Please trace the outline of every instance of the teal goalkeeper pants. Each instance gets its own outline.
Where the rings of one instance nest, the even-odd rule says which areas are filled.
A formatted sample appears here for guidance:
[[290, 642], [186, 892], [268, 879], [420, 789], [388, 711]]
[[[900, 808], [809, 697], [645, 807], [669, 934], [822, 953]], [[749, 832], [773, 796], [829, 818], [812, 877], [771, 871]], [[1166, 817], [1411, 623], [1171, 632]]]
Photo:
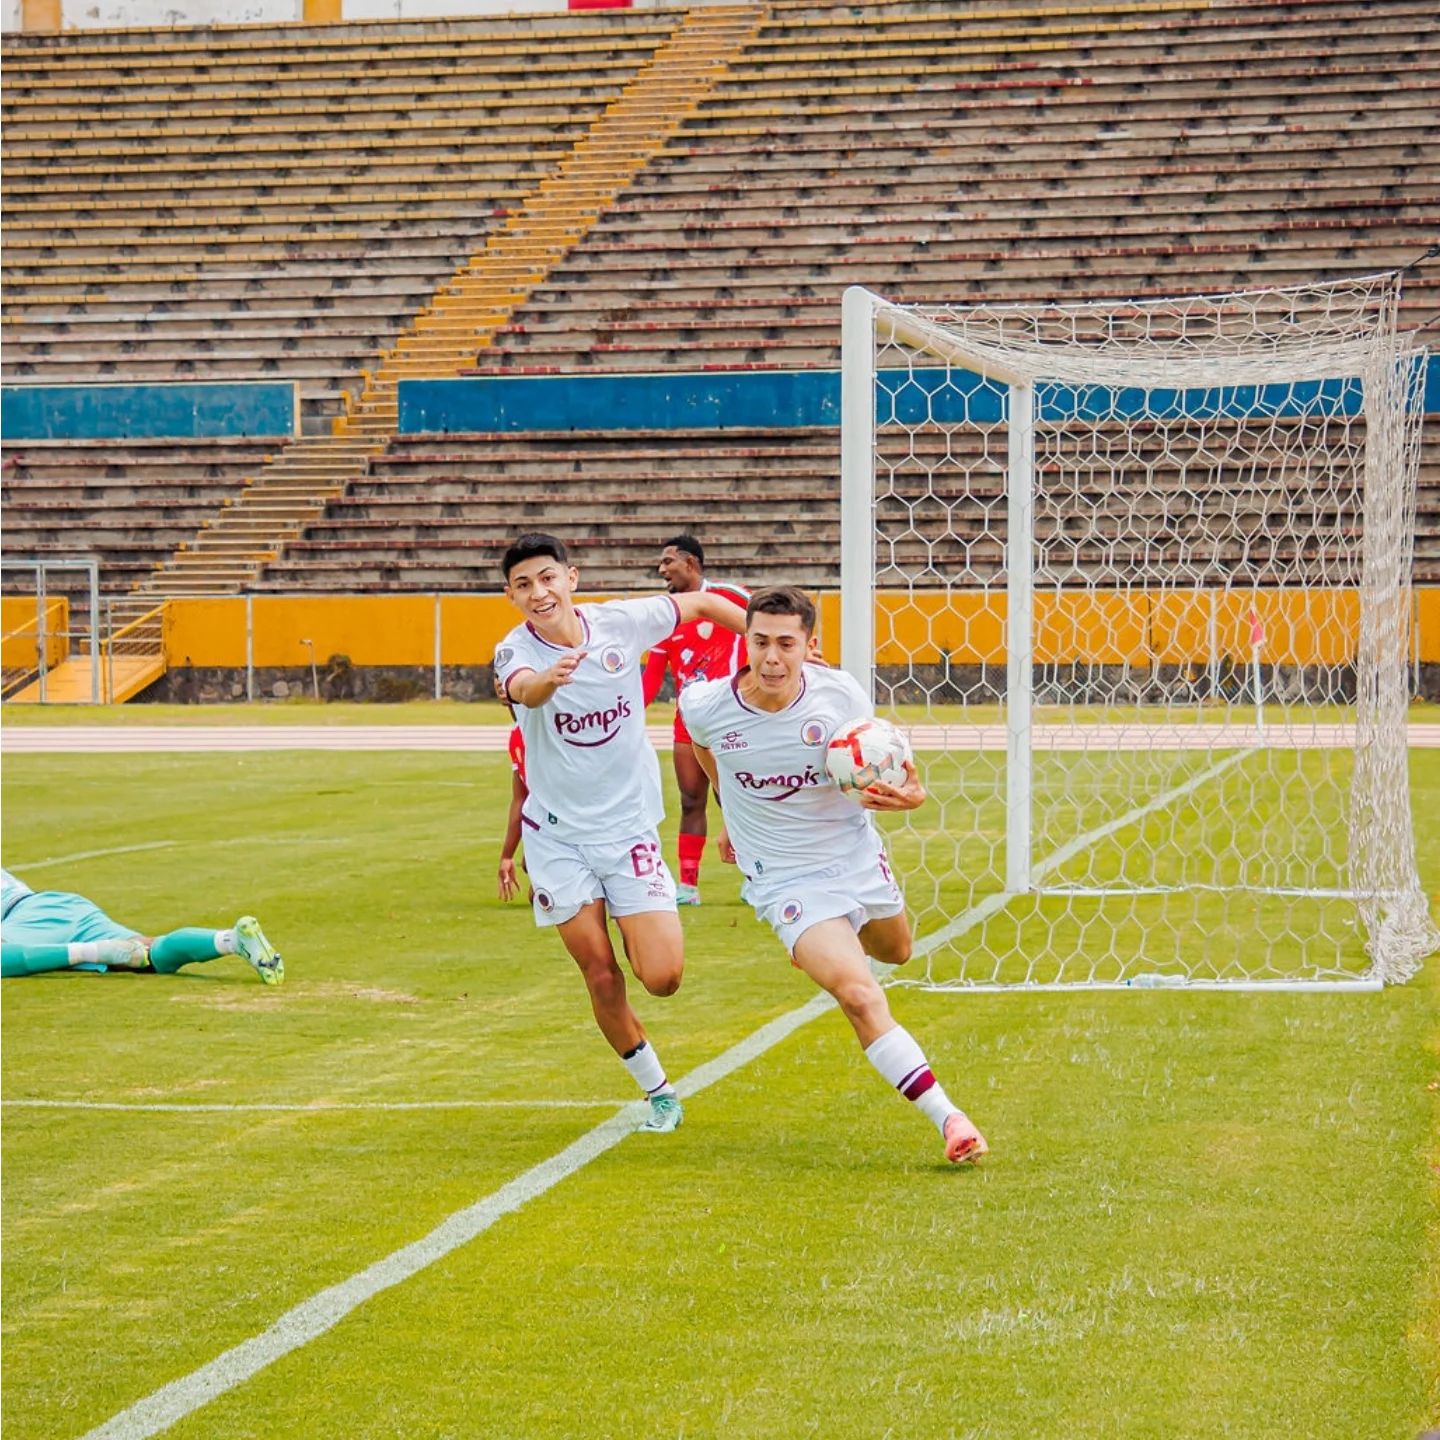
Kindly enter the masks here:
[[[216, 930], [191, 927], [179, 929], [158, 937], [150, 949], [151, 967], [159, 973], [173, 973], [186, 964], [204, 962], [218, 958], [220, 952], [215, 947]], [[107, 967], [100, 965], [70, 966], [67, 943], [29, 943], [7, 940], [0, 947], [0, 978], [10, 978], [73, 968], [104, 971]], [[7, 923], [7, 936], [13, 928]]]

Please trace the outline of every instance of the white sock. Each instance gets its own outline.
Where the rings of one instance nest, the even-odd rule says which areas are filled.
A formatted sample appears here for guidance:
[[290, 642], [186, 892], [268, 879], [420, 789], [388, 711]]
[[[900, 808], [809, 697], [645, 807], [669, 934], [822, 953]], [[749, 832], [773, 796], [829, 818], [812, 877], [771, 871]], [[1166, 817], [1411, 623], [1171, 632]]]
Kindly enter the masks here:
[[670, 1085], [657, 1054], [647, 1041], [642, 1040], [637, 1048], [621, 1058], [625, 1066], [640, 1087], [647, 1095], [674, 1094], [674, 1087]]
[[943, 1135], [946, 1120], [958, 1110], [935, 1079], [923, 1052], [908, 1031], [898, 1025], [875, 1040], [865, 1051], [866, 1056], [885, 1079], [934, 1123]]
[[214, 937], [214, 943], [217, 953], [221, 955], [232, 955], [238, 953], [238, 944], [235, 929], [216, 930]]
[[99, 947], [97, 942], [77, 942], [67, 945], [69, 963], [73, 965], [83, 963], [99, 963]]

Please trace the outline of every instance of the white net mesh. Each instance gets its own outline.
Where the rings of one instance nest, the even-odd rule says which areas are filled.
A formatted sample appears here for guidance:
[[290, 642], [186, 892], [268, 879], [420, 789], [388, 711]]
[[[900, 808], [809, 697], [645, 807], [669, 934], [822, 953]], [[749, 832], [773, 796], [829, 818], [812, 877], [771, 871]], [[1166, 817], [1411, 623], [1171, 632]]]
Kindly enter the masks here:
[[874, 376], [874, 433], [859, 437], [848, 413], [846, 447], [868, 446], [874, 496], [845, 496], [874, 517], [873, 567], [867, 577], [848, 565], [844, 585], [874, 590], [876, 708], [910, 729], [932, 801], [890, 834], [915, 920], [924, 981], [938, 985], [1404, 980], [1439, 940], [1417, 879], [1406, 770], [1410, 556], [1418, 449], [1417, 358], [1397, 333], [1394, 276], [1357, 282], [1126, 306], [955, 309], [874, 304], [873, 344], [845, 356]]

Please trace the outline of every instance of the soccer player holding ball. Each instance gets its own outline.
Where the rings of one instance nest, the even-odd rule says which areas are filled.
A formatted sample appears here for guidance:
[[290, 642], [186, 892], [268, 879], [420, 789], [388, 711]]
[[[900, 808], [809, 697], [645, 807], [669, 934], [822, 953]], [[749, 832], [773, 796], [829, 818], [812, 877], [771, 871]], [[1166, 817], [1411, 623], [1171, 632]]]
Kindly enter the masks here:
[[628, 999], [606, 920], [615, 917], [632, 971], [650, 994], [672, 995], [682, 981], [684, 954], [673, 881], [661, 855], [657, 826], [664, 814], [658, 757], [645, 732], [641, 656], [680, 625], [702, 618], [740, 634], [744, 628], [744, 610], [707, 591], [575, 606], [578, 573], [561, 542], [551, 535], [520, 535], [503, 557], [506, 594], [524, 618], [494, 653], [495, 678], [523, 733], [527, 791], [520, 815], [536, 924], [555, 927], [584, 978], [598, 1026], [652, 1105], [643, 1129], [668, 1133], [682, 1121], [681, 1105]]
[[747, 611], [748, 666], [729, 679], [690, 684], [681, 694], [680, 705], [697, 756], [715, 786], [726, 824], [720, 840], [721, 858], [735, 861], [745, 876], [744, 897], [775, 930], [796, 965], [836, 999], [874, 1068], [937, 1125], [951, 1162], [977, 1161], [989, 1148], [973, 1122], [947, 1098], [916, 1041], [895, 1019], [865, 957], [900, 965], [910, 957], [912, 940], [904, 903], [870, 812], [917, 809], [926, 799], [912, 760], [903, 758], [903, 784], [879, 782], [847, 795], [828, 775], [825, 762], [826, 743], [840, 727], [873, 711], [868, 699], [848, 674], [805, 663], [815, 625], [815, 606], [802, 590], [780, 586], [754, 594]]

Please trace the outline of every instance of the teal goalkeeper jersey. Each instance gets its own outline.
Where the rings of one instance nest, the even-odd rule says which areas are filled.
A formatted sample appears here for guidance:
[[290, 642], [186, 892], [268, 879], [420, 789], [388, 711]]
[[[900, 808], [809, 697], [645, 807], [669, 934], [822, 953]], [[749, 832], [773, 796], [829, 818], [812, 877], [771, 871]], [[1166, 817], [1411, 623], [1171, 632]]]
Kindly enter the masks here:
[[0, 920], [8, 916], [13, 908], [20, 900], [33, 893], [30, 887], [6, 870], [0, 869]]

